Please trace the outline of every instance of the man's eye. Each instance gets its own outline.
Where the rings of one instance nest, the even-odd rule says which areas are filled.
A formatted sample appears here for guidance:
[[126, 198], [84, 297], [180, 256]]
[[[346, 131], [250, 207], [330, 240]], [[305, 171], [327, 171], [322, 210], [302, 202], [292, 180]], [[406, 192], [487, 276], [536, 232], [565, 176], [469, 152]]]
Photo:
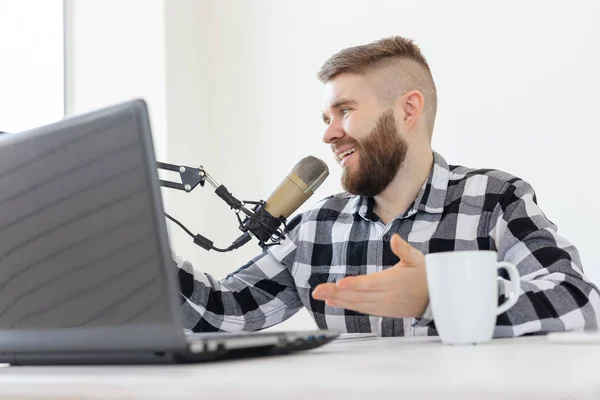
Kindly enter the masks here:
[[348, 108], [342, 108], [341, 111], [342, 115], [344, 116], [348, 115], [346, 114], [351, 110]]

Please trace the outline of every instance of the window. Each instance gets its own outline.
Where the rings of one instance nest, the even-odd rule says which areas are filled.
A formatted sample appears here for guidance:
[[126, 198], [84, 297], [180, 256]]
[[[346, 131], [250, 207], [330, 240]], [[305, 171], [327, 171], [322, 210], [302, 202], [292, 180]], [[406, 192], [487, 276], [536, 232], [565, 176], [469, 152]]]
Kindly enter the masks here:
[[10, 132], [20, 131], [46, 124], [61, 119], [64, 114], [64, 52], [63, 29], [63, 0], [0, 0], [0, 130]]

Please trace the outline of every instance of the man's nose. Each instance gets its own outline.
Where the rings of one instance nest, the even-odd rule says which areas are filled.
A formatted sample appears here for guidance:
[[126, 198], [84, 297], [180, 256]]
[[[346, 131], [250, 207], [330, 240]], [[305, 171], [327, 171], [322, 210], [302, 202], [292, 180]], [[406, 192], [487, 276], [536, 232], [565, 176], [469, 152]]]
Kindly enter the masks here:
[[329, 124], [325, 130], [323, 137], [323, 142], [328, 144], [332, 144], [342, 138], [345, 134], [344, 130], [338, 125], [334, 124]]

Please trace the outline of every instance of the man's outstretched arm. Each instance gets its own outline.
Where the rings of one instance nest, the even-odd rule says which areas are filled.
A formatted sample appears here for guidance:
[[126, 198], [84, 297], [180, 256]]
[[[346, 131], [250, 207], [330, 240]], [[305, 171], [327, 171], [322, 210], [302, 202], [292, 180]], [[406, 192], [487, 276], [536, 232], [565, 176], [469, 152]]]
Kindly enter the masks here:
[[181, 290], [184, 327], [195, 332], [210, 331], [254, 331], [269, 327], [285, 320], [297, 312], [303, 306], [296, 290], [293, 278], [288, 269], [267, 250], [239, 269], [220, 281], [216, 280], [211, 275], [195, 270], [190, 263], [178, 257], [174, 257], [178, 269], [177, 271]]

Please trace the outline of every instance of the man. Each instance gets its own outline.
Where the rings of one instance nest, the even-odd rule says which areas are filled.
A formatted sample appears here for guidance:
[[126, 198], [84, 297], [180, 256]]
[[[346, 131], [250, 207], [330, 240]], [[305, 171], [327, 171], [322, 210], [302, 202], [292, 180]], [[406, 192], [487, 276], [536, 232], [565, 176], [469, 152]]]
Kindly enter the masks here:
[[[293, 218], [288, 225], [290, 233], [282, 245], [272, 247], [220, 282], [205, 274], [194, 271], [188, 262], [177, 259], [186, 327], [195, 331], [226, 330], [257, 330], [282, 322], [304, 306], [310, 311], [319, 327], [348, 332], [373, 332], [382, 336], [437, 335], [429, 306], [424, 261], [425, 253], [460, 250], [496, 250], [499, 259], [514, 263], [520, 272], [522, 292], [515, 306], [498, 317], [494, 336], [501, 337], [575, 329], [597, 329], [600, 300], [598, 289], [585, 277], [576, 248], [557, 234], [557, 229], [538, 208], [533, 188], [523, 180], [500, 171], [472, 169], [450, 165], [430, 148], [437, 107], [436, 88], [427, 63], [420, 50], [411, 40], [393, 36], [370, 44], [342, 50], [325, 62], [318, 75], [325, 84], [324, 142], [330, 145], [343, 170], [342, 184], [347, 192], [326, 198], [312, 209]], [[499, 279], [499, 300], [503, 301], [507, 280]]]

